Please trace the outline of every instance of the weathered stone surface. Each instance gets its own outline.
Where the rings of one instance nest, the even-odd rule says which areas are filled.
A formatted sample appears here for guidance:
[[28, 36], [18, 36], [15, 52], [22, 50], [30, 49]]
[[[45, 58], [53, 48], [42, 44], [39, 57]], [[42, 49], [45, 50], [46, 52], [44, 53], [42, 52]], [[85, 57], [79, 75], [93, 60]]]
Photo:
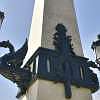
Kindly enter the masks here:
[[[42, 80], [38, 80], [34, 85], [33, 83], [31, 87], [30, 85], [30, 87], [26, 94], [27, 100], [92, 100], [90, 93], [90, 90], [83, 88], [77, 88], [73, 86], [71, 87], [73, 92], [72, 98], [70, 99], [66, 99], [64, 93], [64, 88], [63, 84], [57, 83], [59, 84], [54, 84], [53, 82], [49, 81]], [[25, 99], [20, 99], [23, 100]]]
[[82, 48], [80, 39], [78, 27], [76, 19], [75, 11], [73, 3], [73, 0], [43, 0], [45, 1], [44, 4], [44, 14], [43, 23], [42, 38], [42, 46], [47, 48], [54, 49], [54, 47], [52, 43], [53, 39], [53, 35], [55, 32], [55, 28], [57, 24], [62, 23], [68, 30], [67, 34], [72, 36], [72, 41], [74, 50], [77, 55], [83, 56]]

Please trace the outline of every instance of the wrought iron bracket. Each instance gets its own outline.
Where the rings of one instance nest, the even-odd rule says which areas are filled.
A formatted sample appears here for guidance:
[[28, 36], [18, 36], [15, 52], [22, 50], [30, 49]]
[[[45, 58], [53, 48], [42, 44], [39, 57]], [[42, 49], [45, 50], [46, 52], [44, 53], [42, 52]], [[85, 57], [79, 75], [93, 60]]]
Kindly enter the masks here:
[[[96, 92], [99, 88], [99, 83], [97, 77], [97, 75], [88, 67], [92, 67], [90, 63], [87, 58], [78, 56], [77, 55], [73, 55], [59, 56], [59, 55], [56, 51], [49, 49], [40, 47], [33, 55], [26, 64], [26, 65], [28, 68], [30, 67], [32, 73], [34, 73], [33, 77], [32, 77], [34, 80], [34, 75], [36, 75], [38, 80], [39, 79], [40, 79], [52, 81], [52, 82], [57, 83], [59, 82], [64, 84], [65, 90], [65, 97], [67, 98], [71, 98], [72, 94], [71, 89], [71, 85], [73, 85], [79, 88], [80, 87], [82, 87], [90, 89], [92, 93]], [[38, 72], [36, 72], [36, 67], [38, 67]], [[38, 61], [38, 66], [36, 66], [36, 64]]]

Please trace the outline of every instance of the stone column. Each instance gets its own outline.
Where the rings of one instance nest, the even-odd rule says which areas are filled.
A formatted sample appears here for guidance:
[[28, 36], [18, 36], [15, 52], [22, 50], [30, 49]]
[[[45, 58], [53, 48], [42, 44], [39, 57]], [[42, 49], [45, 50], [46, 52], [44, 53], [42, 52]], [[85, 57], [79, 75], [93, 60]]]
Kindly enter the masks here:
[[[73, 3], [73, 0], [35, 0], [35, 5], [34, 9], [32, 22], [31, 29], [29, 37], [29, 47], [27, 55], [25, 59], [24, 63], [28, 61], [28, 60], [39, 46], [41, 46], [47, 48], [54, 49], [53, 40], [53, 34], [55, 33], [55, 29], [56, 25], [60, 23], [64, 25], [68, 30], [67, 34], [72, 36], [72, 41], [74, 50], [77, 55], [82, 56], [83, 56], [83, 53], [80, 39], [78, 27], [76, 19], [75, 11]], [[27, 100], [69, 100], [65, 98], [64, 87], [62, 83], [59, 83], [55, 84], [51, 81], [49, 81], [38, 79], [35, 83], [31, 84], [31, 85], [27, 91], [26, 96]], [[91, 97], [90, 90], [85, 88], [77, 88], [74, 86], [72, 86], [72, 97], [70, 100], [91, 100]], [[22, 100], [24, 100], [22, 96], [21, 99]]]
[[73, 0], [43, 0], [45, 1], [44, 6], [43, 24], [42, 37], [42, 46], [47, 48], [51, 48], [53, 49], [54, 47], [52, 43], [53, 39], [53, 35], [55, 32], [55, 28], [57, 24], [62, 23], [68, 30], [69, 31], [65, 34], [72, 36], [72, 42], [74, 50], [77, 55], [83, 56], [83, 53], [80, 39], [78, 27], [76, 19], [75, 8], [74, 10]]

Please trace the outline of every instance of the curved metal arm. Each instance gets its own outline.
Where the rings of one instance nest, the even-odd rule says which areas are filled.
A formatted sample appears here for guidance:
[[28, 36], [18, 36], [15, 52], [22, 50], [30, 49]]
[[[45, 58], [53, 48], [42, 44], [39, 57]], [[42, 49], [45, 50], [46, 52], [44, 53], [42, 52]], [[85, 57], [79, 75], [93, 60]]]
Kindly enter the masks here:
[[14, 47], [9, 41], [9, 40], [5, 41], [0, 42], [0, 47], [9, 48], [10, 53], [16, 52], [15, 51]]
[[96, 68], [100, 71], [100, 67], [96, 66], [98, 65], [94, 63], [96, 62], [90, 61], [89, 60], [88, 65], [89, 67]]
[[4, 41], [0, 42], [0, 47], [9, 48], [10, 53], [5, 54], [5, 55], [0, 58], [0, 74], [6, 78], [17, 84], [17, 86], [21, 89], [21, 93], [18, 94], [17, 97], [21, 94], [24, 94], [27, 88], [28, 84], [29, 84], [32, 77], [32, 74], [29, 69], [24, 68], [20, 68], [21, 64], [22, 66], [23, 60], [24, 59], [28, 49], [28, 43], [27, 38], [24, 44], [21, 48], [16, 51], [15, 52], [14, 47], [9, 41], [8, 39], [8, 41]]

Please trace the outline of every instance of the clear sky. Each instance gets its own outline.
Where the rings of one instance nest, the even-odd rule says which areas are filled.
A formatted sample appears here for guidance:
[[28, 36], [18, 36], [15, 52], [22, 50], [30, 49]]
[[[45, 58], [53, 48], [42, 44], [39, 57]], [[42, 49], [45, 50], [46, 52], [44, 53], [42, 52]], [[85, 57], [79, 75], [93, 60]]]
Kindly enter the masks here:
[[[32, 13], [33, 8], [34, 0], [0, 0], [0, 10], [4, 12], [5, 12], [5, 18], [2, 27], [0, 31], [1, 36], [0, 37], [0, 41], [5, 40], [9, 40], [15, 45], [16, 49], [20, 48], [22, 44], [23, 44], [26, 37], [28, 37], [28, 36], [30, 29]], [[79, 27], [80, 34], [83, 48], [85, 56], [90, 58], [90, 59], [94, 60], [93, 51], [92, 53], [91, 47], [92, 41], [96, 39], [96, 35], [100, 33], [100, 19], [99, 21], [100, 15], [100, 0], [74, 0], [75, 4], [77, 19]], [[16, 100], [15, 96], [16, 96], [17, 91], [17, 87], [11, 82], [1, 76], [0, 77], [0, 99], [3, 100]], [[99, 100], [100, 96], [100, 92], [99, 91], [96, 95], [94, 100]], [[2, 55], [5, 50], [1, 48], [0, 49], [0, 56]], [[6, 51], [7, 53], [7, 50]]]

